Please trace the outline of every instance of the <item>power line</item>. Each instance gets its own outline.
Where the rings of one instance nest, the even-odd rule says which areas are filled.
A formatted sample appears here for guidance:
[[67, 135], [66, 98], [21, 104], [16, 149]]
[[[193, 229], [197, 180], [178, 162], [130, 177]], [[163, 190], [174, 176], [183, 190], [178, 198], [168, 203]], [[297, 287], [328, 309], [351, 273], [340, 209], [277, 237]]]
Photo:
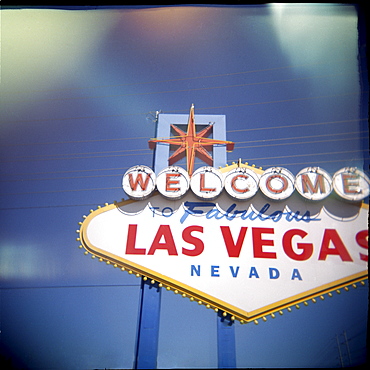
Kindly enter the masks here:
[[280, 100], [261, 102], [250, 103], [238, 104], [230, 105], [218, 106], [202, 108], [197, 108], [197, 110], [213, 109], [228, 108], [233, 108], [245, 106], [271, 104], [289, 102], [300, 101], [318, 99], [337, 97], [341, 96], [358, 95], [361, 93], [359, 92], [355, 92], [353, 93], [339, 94], [329, 95], [317, 96], [313, 97], [297, 98]]
[[[101, 139], [79, 140], [54, 142], [23, 143], [6, 143], [2, 144], [3, 147], [16, 146], [30, 146], [49, 145], [70, 144], [87, 143], [102, 142], [119, 141], [132, 140], [136, 140], [143, 139], [148, 140], [151, 138], [146, 136], [147, 137], [135, 137], [113, 138]], [[227, 130], [226, 133], [241, 132], [277, 129], [288, 128], [301, 127], [305, 127], [318, 125], [322, 125], [343, 123], [347, 123], [361, 121], [367, 121], [367, 118], [356, 118], [354, 119], [344, 120], [328, 121], [318, 122], [299, 124], [289, 125], [285, 125], [270, 127], [259, 127], [242, 129], [234, 130]]]
[[[1, 160], [0, 163], [19, 162], [42, 161], [67, 160], [74, 159], [84, 159], [97, 158], [131, 156], [146, 155], [150, 155], [151, 153], [150, 149], [133, 149], [131, 150], [110, 151], [82, 153], [62, 154], [57, 155], [57, 154], [30, 156], [14, 157], [14, 159], [6, 160]], [[299, 145], [317, 143], [339, 141], [357, 140], [366, 138], [366, 136], [360, 136], [353, 138], [334, 138], [326, 140], [317, 140], [300, 142], [286, 143], [272, 143], [268, 144], [256, 145], [241, 146], [234, 148], [237, 149], [269, 147], [278, 146]], [[283, 138], [281, 139], [269, 139], [272, 140], [295, 140], [295, 138]], [[332, 134], [325, 135], [317, 135], [317, 137], [328, 136], [335, 136]], [[140, 151], [139, 153], [122, 154], [128, 152], [135, 152]], [[349, 134], [348, 133], [336, 134], [339, 135]], [[122, 153], [120, 154], [110, 154], [112, 153]], [[107, 154], [105, 155], [95, 155], [97, 154]], [[315, 135], [308, 137], [316, 137]], [[41, 157], [48, 157], [46, 158], [39, 158]], [[141, 152], [148, 152], [146, 153], [140, 153]], [[303, 136], [298, 138], [304, 138]], [[236, 141], [235, 144], [239, 144]], [[245, 143], [244, 141], [239, 143]], [[80, 156], [82, 155], [88, 155], [86, 156]]]
[[75, 179], [94, 178], [114, 177], [122, 176], [122, 174], [100, 175], [102, 174], [98, 175], [82, 176], [75, 176], [59, 177], [41, 178], [21, 179], [4, 179], [0, 180], [0, 182], [15, 182], [34, 181], [39, 181], [58, 180], [70, 180]]
[[[363, 151], [361, 150], [350, 150], [352, 151], [347, 151], [329, 152], [319, 153], [299, 154], [294, 154], [294, 157], [316, 156], [327, 155], [347, 154], [352, 153], [360, 153]], [[264, 160], [266, 159], [271, 160], [271, 157], [260, 157], [258, 158], [250, 158], [249, 160], [255, 161], [256, 160]], [[273, 156], [274, 159], [281, 158], [292, 158], [292, 155], [287, 155], [283, 156]]]
[[264, 145], [244, 146], [239, 147], [236, 149], [253, 148], [270, 147], [275, 146], [298, 145], [306, 144], [319, 143], [337, 141], [335, 142], [339, 141], [356, 140], [366, 138], [366, 136], [360, 136], [362, 137], [348, 138], [337, 138], [325, 140], [308, 141], [304, 142], [283, 143], [268, 144]]
[[[118, 154], [114, 155], [108, 155], [88, 156], [69, 157], [59, 158], [49, 158], [29, 159], [10, 160], [6, 160], [0, 161], [0, 163], [20, 162], [41, 161], [47, 161], [64, 160], [68, 160], [73, 159], [71, 160], [80, 159], [103, 158], [121, 157], [128, 156], [133, 156], [133, 154]], [[135, 156], [151, 155], [150, 151], [149, 153], [135, 153]]]
[[111, 98], [115, 97], [136, 96], [144, 95], [165, 94], [170, 94], [182, 92], [207, 91], [206, 90], [222, 89], [242, 87], [258, 85], [278, 83], [282, 83], [306, 80], [310, 79], [332, 77], [344, 74], [341, 71], [340, 73], [321, 75], [317, 76], [303, 77], [289, 79], [275, 80], [255, 82], [240, 84], [229, 85], [204, 87], [174, 90], [156, 91], [143, 92], [129, 93], [115, 94], [99, 96], [82, 96], [72, 97], [36, 98], [36, 99], [32, 96], [28, 98], [34, 101], [53, 101], [70, 100], [93, 99]]
[[[134, 152], [142, 151], [140, 152], [146, 151], [150, 152], [151, 151], [148, 147], [148, 149], [128, 149], [112, 151], [104, 151], [98, 152], [100, 151], [88, 152], [71, 153], [55, 154], [44, 154], [29, 156], [25, 156], [13, 157], [15, 161], [16, 160], [20, 160], [24, 158], [28, 160], [32, 160], [32, 158], [34, 158], [38, 161], [37, 157], [62, 157], [62, 156], [66, 157], [70, 156], [89, 155], [101, 154], [116, 153], [126, 153], [130, 151], [131, 155], [136, 155], [141, 153], [131, 153]], [[53, 159], [64, 159], [62, 158], [50, 158]], [[40, 158], [38, 159], [42, 160], [45, 158]]]
[[10, 146], [30, 146], [49, 145], [70, 144], [86, 143], [103, 142], [115, 141], [134, 140], [144, 139], [148, 140], [150, 138], [148, 137], [125, 137], [123, 138], [114, 138], [100, 139], [78, 140], [63, 141], [51, 142], [26, 143], [16, 143], [18, 144], [10, 143], [6, 143], [2, 144], [3, 148], [5, 146], [9, 147]]
[[[361, 94], [361, 92], [355, 92], [351, 93], [339, 94], [327, 95], [323, 95], [311, 97], [307, 97], [287, 99], [270, 101], [247, 103], [220, 106], [204, 107], [197, 107], [197, 110], [209, 110], [230, 108], [234, 108], [247, 106], [260, 105], [281, 103], [311, 100], [337, 97], [341, 97]], [[112, 115], [90, 116], [71, 117], [55, 118], [48, 118], [25, 120], [20, 120], [8, 121], [8, 123], [16, 123], [39, 122], [60, 121], [89, 119], [118, 117], [131, 116], [146, 115], [148, 113], [138, 112], [136, 113], [124, 113]], [[165, 113], [176, 113], [183, 112], [183, 109], [179, 110], [169, 110], [163, 112]]]
[[49, 171], [41, 172], [21, 173], [17, 173], [13, 174], [11, 173], [7, 173], [3, 174], [3, 176], [7, 176], [32, 175], [37, 175], [56, 174], [74, 173], [79, 172], [77, 173], [84, 172], [103, 171], [118, 170], [122, 170], [130, 168], [129, 166], [125, 167], [106, 168], [92, 169], [80, 169], [76, 170], [60, 171]]
[[[262, 72], [303, 67], [311, 66], [326, 65], [333, 65], [332, 60], [327, 62], [306, 63], [295, 65], [268, 68], [245, 71], [233, 72], [210, 75], [200, 76], [195, 76], [172, 79], [159, 80], [138, 82], [119, 84], [115, 84], [92, 86], [86, 86], [70, 88], [58, 89], [37, 90], [33, 90], [12, 92], [1, 92], [1, 95], [6, 95], [25, 94], [37, 92], [69, 91], [73, 91], [85, 89], [92, 89], [112, 87], [116, 87], [133, 86], [153, 84], [172, 82], [187, 81], [200, 79], [204, 79], [220, 77], [225, 77], [241, 75]], [[348, 60], [348, 58], [344, 58], [336, 61], [338, 62], [344, 62]]]
[[41, 209], [60, 208], [79, 207], [96, 207], [97, 205], [97, 203], [91, 203], [87, 204], [76, 204], [62, 205], [58, 205], [38, 206], [32, 206], [12, 207], [6, 207], [0, 208], [0, 211], [18, 210], [35, 209]]
[[[3, 192], [0, 196], [19, 195], [29, 195], [42, 194], [59, 193], [74, 192], [89, 191], [112, 190], [117, 189], [121, 189], [121, 187], [108, 187], [104, 188], [100, 188], [80, 189], [56, 190], [47, 191], [29, 192], [4, 193]], [[347, 153], [345, 154], [362, 152], [358, 150], [350, 151], [319, 153], [311, 154], [313, 153], [305, 154], [295, 154], [295, 157], [302, 157], [322, 155]], [[271, 159], [269, 156], [264, 158], [250, 158], [249, 161], [262, 160], [267, 159]], [[291, 154], [286, 156], [275, 156], [274, 159], [281, 158], [291, 158]], [[329, 161], [321, 162], [324, 163]]]
[[235, 132], [257, 131], [260, 130], [272, 130], [285, 128], [304, 127], [318, 125], [322, 125], [338, 123], [346, 123], [360, 121], [366, 121], [369, 119], [367, 118], [357, 118], [355, 119], [345, 120], [327, 121], [311, 123], [298, 124], [292, 125], [284, 125], [269, 127], [259, 127], [243, 129], [231, 130], [227, 130], [228, 133]]
[[[59, 205], [37, 206], [33, 206], [11, 207], [4, 207], [0, 208], [0, 211], [16, 210], [37, 209], [63, 208], [74, 207], [96, 207], [99, 203], [89, 203], [87, 204], [73, 204]], [[104, 190], [111, 189], [109, 190], [116, 189], [123, 189], [120, 187], [111, 187], [109, 188], [105, 188], [83, 189], [52, 191], [30, 192], [24, 193], [0, 194], [1, 195], [25, 195], [34, 194], [55, 193], [71, 192], [88, 191], [95, 191]], [[322, 163], [339, 162], [342, 160], [330, 160], [326, 161], [316, 161], [315, 164]], [[312, 165], [312, 160], [311, 162], [291, 163], [288, 164], [290, 165], [296, 165], [300, 164], [304, 165], [308, 164]], [[360, 335], [359, 333], [358, 335], [350, 337], [349, 342], [353, 338]], [[352, 160], [360, 159], [362, 158], [352, 158]], [[265, 164], [265, 168], [271, 165]], [[282, 166], [287, 164], [279, 164]], [[201, 162], [196, 162], [197, 165]], [[277, 166], [274, 164], [270, 166]]]
[[29, 195], [42, 194], [61, 193], [73, 192], [90, 191], [110, 190], [119, 189], [123, 189], [120, 187], [106, 187], [104, 188], [97, 188], [79, 189], [75, 189], [59, 190], [43, 191], [31, 192], [11, 193], [4, 193], [0, 194], [0, 196], [19, 195]]
[[310, 135], [295, 137], [275, 138], [271, 139], [267, 139], [253, 140], [248, 141], [234, 142], [240, 144], [244, 143], [248, 143], [263, 142], [272, 141], [291, 140], [311, 138], [329, 136], [336, 136], [352, 134], [352, 135], [356, 134], [360, 134], [368, 131], [355, 131], [353, 132], [335, 133], [316, 135]]
[[[83, 169], [64, 171], [46, 171], [42, 172], [20, 173], [6, 173], [1, 175], [7, 177], [12, 176], [41, 175], [62, 174], [88, 172], [114, 171], [119, 170], [127, 170], [132, 166], [126, 166], [124, 167], [105, 168], [87, 169]], [[85, 178], [102, 177], [107, 177], [122, 176], [123, 171], [122, 173], [109, 175], [102, 175], [78, 176], [60, 177], [56, 177], [40, 179], [4, 179], [0, 180], [0, 182], [26, 181], [49, 180], [77, 179]], [[315, 161], [315, 163], [324, 163], [343, 162], [343, 159], [335, 159], [337, 160]], [[308, 162], [301, 162], [297, 163], [284, 163], [279, 165], [302, 165], [310, 163]], [[363, 160], [363, 157], [352, 157], [350, 161], [357, 160]], [[239, 158], [237, 159], [231, 159], [227, 162], [237, 162]], [[267, 166], [273, 166], [277, 164], [275, 163]], [[246, 159], [246, 161], [250, 161], [250, 159]], [[265, 168], [268, 164], [264, 164]], [[196, 162], [197, 165], [201, 162]]]
[[98, 288], [120, 287], [125, 287], [130, 286], [135, 287], [140, 286], [140, 283], [134, 284], [130, 284], [122, 283], [120, 284], [99, 284], [77, 285], [60, 285], [38, 286], [21, 286], [3, 287], [0, 289], [9, 290], [28, 290], [49, 289], [80, 288], [93, 288], [100, 287]]
[[[79, 176], [54, 177], [46, 178], [32, 178], [24, 179], [26, 178], [18, 179], [1, 179], [0, 182], [15, 182], [38, 181], [49, 181], [70, 180], [74, 180], [90, 178], [94, 178], [117, 177], [123, 177], [123, 172], [116, 174], [101, 174], [97, 175]], [[304, 165], [308, 164], [312, 165], [312, 162], [298, 162], [294, 163], [280, 163], [279, 166], [300, 165]], [[315, 161], [315, 164], [324, 163], [328, 163], [343, 162], [343, 159], [338, 159], [336, 160]], [[350, 158], [351, 161], [358, 160], [363, 160], [363, 157]], [[261, 164], [266, 167], [276, 166], [276, 162], [275, 164]], [[99, 171], [110, 170], [108, 169], [97, 169], [93, 170], [85, 170], [88, 171]], [[75, 171], [61, 171], [64, 172], [80, 172], [80, 169]], [[238, 159], [233, 159], [228, 162], [236, 162]], [[126, 170], [130, 167], [128, 166], [126, 167], [119, 169]], [[195, 162], [195, 164], [201, 164], [201, 162]], [[34, 175], [33, 172], [29, 174]], [[23, 174], [17, 174], [20, 175], [25, 175]]]
[[[313, 166], [313, 162], [316, 166], [316, 164], [331, 163], [343, 162], [343, 159], [338, 159], [334, 160], [330, 160], [318, 161], [303, 162], [285, 163], [279, 163], [279, 166], [284, 166], [303, 165], [307, 165], [311, 167]], [[274, 163], [264, 163], [258, 165], [265, 167], [263, 168], [271, 167], [275, 167], [277, 166], [276, 162]], [[365, 159], [362, 157], [353, 157], [348, 161], [355, 161], [360, 160], [358, 161]], [[231, 160], [235, 162], [238, 160]], [[248, 161], [250, 160], [245, 160]]]

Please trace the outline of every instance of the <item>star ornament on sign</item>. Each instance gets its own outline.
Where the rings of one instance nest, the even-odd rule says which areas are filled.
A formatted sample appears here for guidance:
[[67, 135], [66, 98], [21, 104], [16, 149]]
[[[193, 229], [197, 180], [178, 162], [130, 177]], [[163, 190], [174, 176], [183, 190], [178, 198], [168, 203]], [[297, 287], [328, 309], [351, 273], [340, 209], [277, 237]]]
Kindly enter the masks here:
[[187, 170], [190, 176], [193, 174], [194, 168], [195, 157], [197, 157], [210, 166], [213, 166], [213, 160], [212, 156], [209, 152], [213, 147], [215, 145], [226, 145], [226, 150], [231, 152], [234, 148], [234, 142], [221, 140], [212, 139], [207, 137], [211, 134], [213, 125], [209, 125], [198, 133], [196, 131], [194, 115], [194, 104], [191, 105], [187, 128], [187, 132], [172, 124], [171, 127], [176, 132], [177, 136], [167, 139], [153, 139], [149, 140], [149, 149], [155, 149], [157, 143], [165, 143], [176, 146], [178, 147], [168, 160], [169, 165], [172, 165], [186, 156]]

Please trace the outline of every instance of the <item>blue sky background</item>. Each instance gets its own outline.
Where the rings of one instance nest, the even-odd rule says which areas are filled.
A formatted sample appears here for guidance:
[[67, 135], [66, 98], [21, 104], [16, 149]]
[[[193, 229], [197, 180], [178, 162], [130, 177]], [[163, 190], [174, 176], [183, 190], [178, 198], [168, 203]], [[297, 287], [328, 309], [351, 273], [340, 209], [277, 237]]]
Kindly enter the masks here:
[[[120, 200], [124, 195], [121, 185], [122, 174], [135, 164], [152, 165], [153, 155], [146, 142], [156, 134], [152, 115], [158, 110], [171, 114], [187, 114], [193, 102], [196, 114], [222, 114], [226, 116], [227, 140], [235, 141], [235, 150], [228, 154], [228, 163], [241, 159], [259, 167], [284, 166], [294, 174], [306, 166], [320, 166], [331, 174], [346, 166], [356, 166], [367, 171], [368, 147], [366, 60], [359, 54], [358, 17], [354, 5], [286, 4], [260, 6], [215, 6], [100, 8], [87, 10], [33, 9], [1, 9], [0, 197], [1, 351], [4, 358], [19, 366], [41, 369], [130, 368], [133, 364], [140, 283], [139, 279], [85, 256], [75, 240], [82, 216], [98, 206]], [[237, 367], [338, 367], [344, 365], [361, 363], [365, 359], [368, 298], [368, 284], [329, 297], [261, 323], [235, 326]], [[217, 317], [215, 313], [169, 292], [162, 292], [158, 361], [159, 368], [217, 368]]]

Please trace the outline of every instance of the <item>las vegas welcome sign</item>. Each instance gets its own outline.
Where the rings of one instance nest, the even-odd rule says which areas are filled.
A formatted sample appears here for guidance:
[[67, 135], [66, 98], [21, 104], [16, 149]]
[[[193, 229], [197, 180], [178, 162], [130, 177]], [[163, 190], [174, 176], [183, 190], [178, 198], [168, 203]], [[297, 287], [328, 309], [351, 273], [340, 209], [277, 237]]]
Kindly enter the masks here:
[[[139, 165], [129, 169], [123, 176], [122, 186], [131, 199], [106, 205], [90, 212], [81, 223], [78, 240], [86, 253], [98, 259], [174, 292], [238, 320], [242, 323], [272, 316], [286, 308], [320, 298], [327, 293], [360, 283], [367, 278], [368, 220], [368, 205], [362, 201], [369, 195], [369, 178], [357, 168], [342, 168], [332, 177], [320, 167], [303, 168], [295, 177], [286, 168], [274, 167], [264, 171], [240, 162], [218, 169], [208, 165], [193, 171], [193, 157], [198, 155], [192, 140], [199, 137], [195, 130], [194, 117], [191, 109], [187, 132], [179, 133], [178, 152], [182, 150], [187, 158], [188, 171], [172, 164], [156, 175], [149, 167]], [[214, 144], [203, 137], [203, 148]], [[203, 155], [206, 164], [212, 163]]]

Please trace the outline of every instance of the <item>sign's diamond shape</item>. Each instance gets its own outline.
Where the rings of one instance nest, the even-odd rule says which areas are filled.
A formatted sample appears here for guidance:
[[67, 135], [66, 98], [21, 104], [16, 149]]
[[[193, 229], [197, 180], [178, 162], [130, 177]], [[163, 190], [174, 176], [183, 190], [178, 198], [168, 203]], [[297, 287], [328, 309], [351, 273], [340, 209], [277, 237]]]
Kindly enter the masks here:
[[94, 255], [131, 272], [160, 283], [165, 287], [215, 309], [227, 312], [244, 321], [250, 321], [298, 303], [362, 280], [367, 277], [367, 225], [368, 207], [361, 203], [352, 203], [343, 208], [343, 203], [334, 196], [325, 199], [325, 205], [306, 201], [296, 193], [287, 201], [272, 202], [259, 193], [251, 200], [243, 201], [230, 198], [224, 191], [215, 201], [202, 201], [190, 193], [180, 200], [168, 200], [158, 194], [145, 201], [129, 201], [108, 205], [91, 213], [82, 224], [79, 238], [84, 248]]

